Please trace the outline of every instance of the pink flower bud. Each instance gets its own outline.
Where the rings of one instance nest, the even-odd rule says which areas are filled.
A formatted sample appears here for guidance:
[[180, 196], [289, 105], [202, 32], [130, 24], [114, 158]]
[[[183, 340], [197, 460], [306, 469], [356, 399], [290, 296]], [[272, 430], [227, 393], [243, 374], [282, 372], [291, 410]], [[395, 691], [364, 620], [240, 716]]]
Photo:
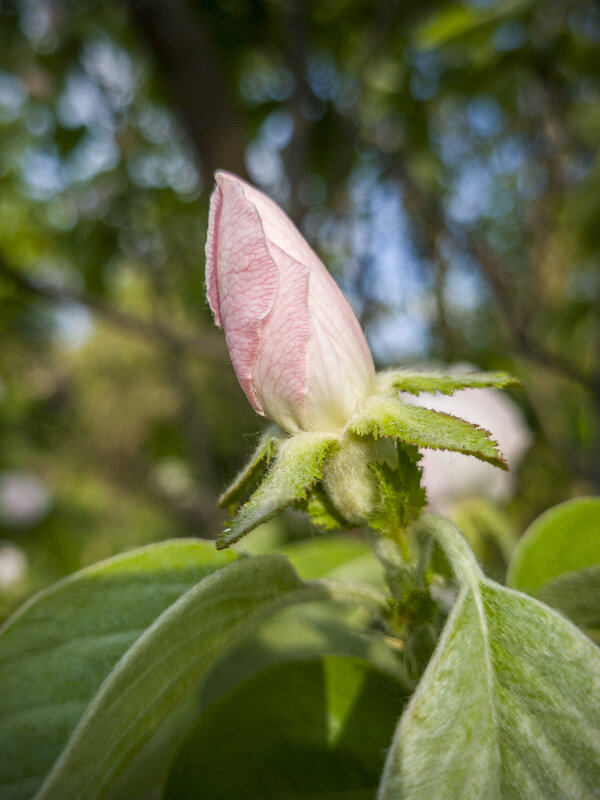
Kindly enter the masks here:
[[359, 402], [375, 390], [375, 375], [371, 354], [357, 319], [334, 280], [285, 213], [268, 197], [232, 174], [217, 172], [216, 187], [211, 197], [206, 251], [207, 261], [207, 296], [217, 324], [224, 328], [228, 348], [238, 380], [254, 409], [293, 434], [302, 430], [331, 432], [340, 430], [355, 411]]

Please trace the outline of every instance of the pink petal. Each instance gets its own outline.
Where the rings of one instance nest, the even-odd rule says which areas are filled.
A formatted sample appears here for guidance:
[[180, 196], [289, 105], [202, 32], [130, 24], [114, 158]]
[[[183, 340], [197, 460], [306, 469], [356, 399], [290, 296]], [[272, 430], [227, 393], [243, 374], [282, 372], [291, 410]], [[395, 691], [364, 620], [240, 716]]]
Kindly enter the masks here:
[[218, 184], [211, 196], [210, 202], [207, 238], [205, 249], [206, 257], [206, 275], [207, 297], [217, 325], [222, 328], [222, 320], [220, 310], [217, 263], [218, 257], [218, 232], [223, 201], [222, 192]]
[[333, 430], [344, 425], [355, 411], [359, 402], [374, 390], [374, 368], [371, 355], [362, 330], [353, 311], [331, 276], [324, 268], [311, 271], [309, 290], [309, 383], [308, 388], [310, 429], [326, 429]]
[[374, 390], [374, 366], [364, 335], [350, 306], [326, 268], [279, 206], [257, 190], [229, 173], [220, 172], [216, 174], [217, 187], [211, 199], [207, 245], [207, 294], [216, 322], [224, 327], [232, 362], [241, 385], [255, 410], [272, 418], [288, 431], [313, 430], [333, 431], [342, 429], [361, 400]]
[[255, 386], [260, 393], [266, 415], [279, 421], [288, 430], [305, 428], [300, 417], [306, 400], [308, 377], [308, 358], [307, 343], [309, 334], [308, 299], [309, 269], [270, 242], [269, 249], [278, 265], [279, 283], [273, 307], [263, 324], [261, 348], [253, 378]]
[[327, 270], [294, 224], [281, 208], [272, 200], [254, 187], [229, 173], [220, 171], [216, 175], [217, 182], [224, 187], [225, 182], [234, 183], [242, 188], [245, 197], [255, 207], [259, 214], [266, 239], [288, 254], [299, 263], [305, 265], [311, 269], [321, 269], [327, 274]]
[[227, 345], [238, 380], [252, 405], [258, 413], [265, 413], [252, 381], [252, 371], [260, 346], [262, 322], [272, 308], [278, 285], [277, 268], [268, 250], [259, 216], [254, 206], [247, 201], [240, 185], [230, 180], [224, 181], [218, 173], [217, 178], [218, 187], [213, 194], [211, 221], [213, 225], [207, 246], [209, 261], [207, 268], [208, 297], [216, 319], [225, 329]]

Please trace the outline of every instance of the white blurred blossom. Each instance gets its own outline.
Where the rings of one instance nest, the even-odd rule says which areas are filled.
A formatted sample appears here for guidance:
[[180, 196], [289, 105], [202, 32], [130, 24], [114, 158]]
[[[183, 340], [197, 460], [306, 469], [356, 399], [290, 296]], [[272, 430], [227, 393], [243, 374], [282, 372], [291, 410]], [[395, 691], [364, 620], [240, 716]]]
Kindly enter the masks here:
[[10, 543], [0, 543], [0, 591], [10, 589], [23, 578], [27, 569], [27, 559], [25, 554], [22, 549]]
[[421, 465], [423, 469], [423, 481], [427, 491], [430, 510], [445, 513], [454, 501], [470, 496], [477, 496], [496, 501], [507, 500], [514, 491], [515, 483], [513, 472], [531, 444], [531, 434], [520, 409], [506, 394], [494, 389], [467, 389], [450, 396], [425, 394], [418, 396], [403, 395], [404, 401], [465, 419], [490, 431], [512, 471], [507, 473], [469, 456], [449, 451], [424, 450]]
[[46, 515], [50, 507], [50, 495], [44, 483], [33, 473], [17, 471], [2, 471], [0, 475], [0, 521], [8, 525], [19, 527], [29, 527], [34, 525]]

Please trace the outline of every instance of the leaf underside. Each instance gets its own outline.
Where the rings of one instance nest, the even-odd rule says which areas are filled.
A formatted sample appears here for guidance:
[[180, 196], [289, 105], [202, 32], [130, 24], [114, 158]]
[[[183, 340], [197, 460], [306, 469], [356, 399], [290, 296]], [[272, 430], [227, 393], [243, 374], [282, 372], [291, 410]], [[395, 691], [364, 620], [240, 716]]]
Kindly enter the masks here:
[[150, 546], [109, 560], [77, 573], [33, 598], [0, 629], [0, 787], [3, 800], [25, 800], [33, 796], [62, 750], [90, 701], [119, 659], [171, 604], [205, 577], [233, 561], [235, 553], [217, 553], [212, 542], [181, 540]]
[[380, 437], [389, 436], [419, 447], [454, 451], [472, 456], [508, 471], [508, 466], [498, 451], [497, 446], [488, 431], [464, 420], [450, 415], [402, 402], [399, 398], [382, 395], [372, 395], [361, 407], [349, 425], [351, 430], [358, 435]]
[[322, 467], [325, 457], [337, 439], [318, 433], [305, 433], [297, 434], [286, 439], [280, 444], [275, 458], [265, 478], [256, 491], [231, 520], [217, 541], [217, 547], [221, 549], [229, 546], [258, 525], [266, 521], [279, 511], [306, 498], [310, 490], [322, 476]]
[[99, 800], [107, 795], [122, 771], [190, 688], [225, 651], [236, 644], [262, 619], [289, 604], [314, 595], [309, 586], [305, 588], [286, 558], [271, 555], [237, 560], [201, 581], [161, 615], [153, 626], [145, 632], [121, 660], [102, 685], [37, 796], [38, 800], [63, 800], [68, 797], [80, 800]]

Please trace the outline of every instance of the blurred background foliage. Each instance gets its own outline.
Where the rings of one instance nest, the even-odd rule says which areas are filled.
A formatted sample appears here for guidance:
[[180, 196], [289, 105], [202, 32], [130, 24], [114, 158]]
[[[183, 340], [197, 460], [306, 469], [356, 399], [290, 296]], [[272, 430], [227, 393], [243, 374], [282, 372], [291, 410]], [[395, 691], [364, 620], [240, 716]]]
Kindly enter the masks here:
[[[516, 373], [524, 386], [512, 394], [531, 430], [532, 444], [512, 479], [513, 493], [501, 509], [463, 503], [458, 511], [464, 530], [519, 534], [543, 509], [571, 496], [598, 493], [600, 486], [600, 57], [600, 4], [592, 0], [433, 0], [417, 3], [376, 0], [0, 0], [0, 555], [0, 617], [26, 595], [84, 565], [139, 544], [177, 536], [214, 537], [223, 520], [216, 497], [246, 457], [261, 426], [234, 379], [221, 334], [213, 327], [203, 288], [204, 242], [213, 171], [222, 167], [247, 177], [282, 203], [336, 276], [365, 327], [377, 364], [464, 363]], [[306, 521], [288, 517], [293, 536], [307, 534]], [[271, 525], [265, 536], [281, 537], [281, 525]]]

